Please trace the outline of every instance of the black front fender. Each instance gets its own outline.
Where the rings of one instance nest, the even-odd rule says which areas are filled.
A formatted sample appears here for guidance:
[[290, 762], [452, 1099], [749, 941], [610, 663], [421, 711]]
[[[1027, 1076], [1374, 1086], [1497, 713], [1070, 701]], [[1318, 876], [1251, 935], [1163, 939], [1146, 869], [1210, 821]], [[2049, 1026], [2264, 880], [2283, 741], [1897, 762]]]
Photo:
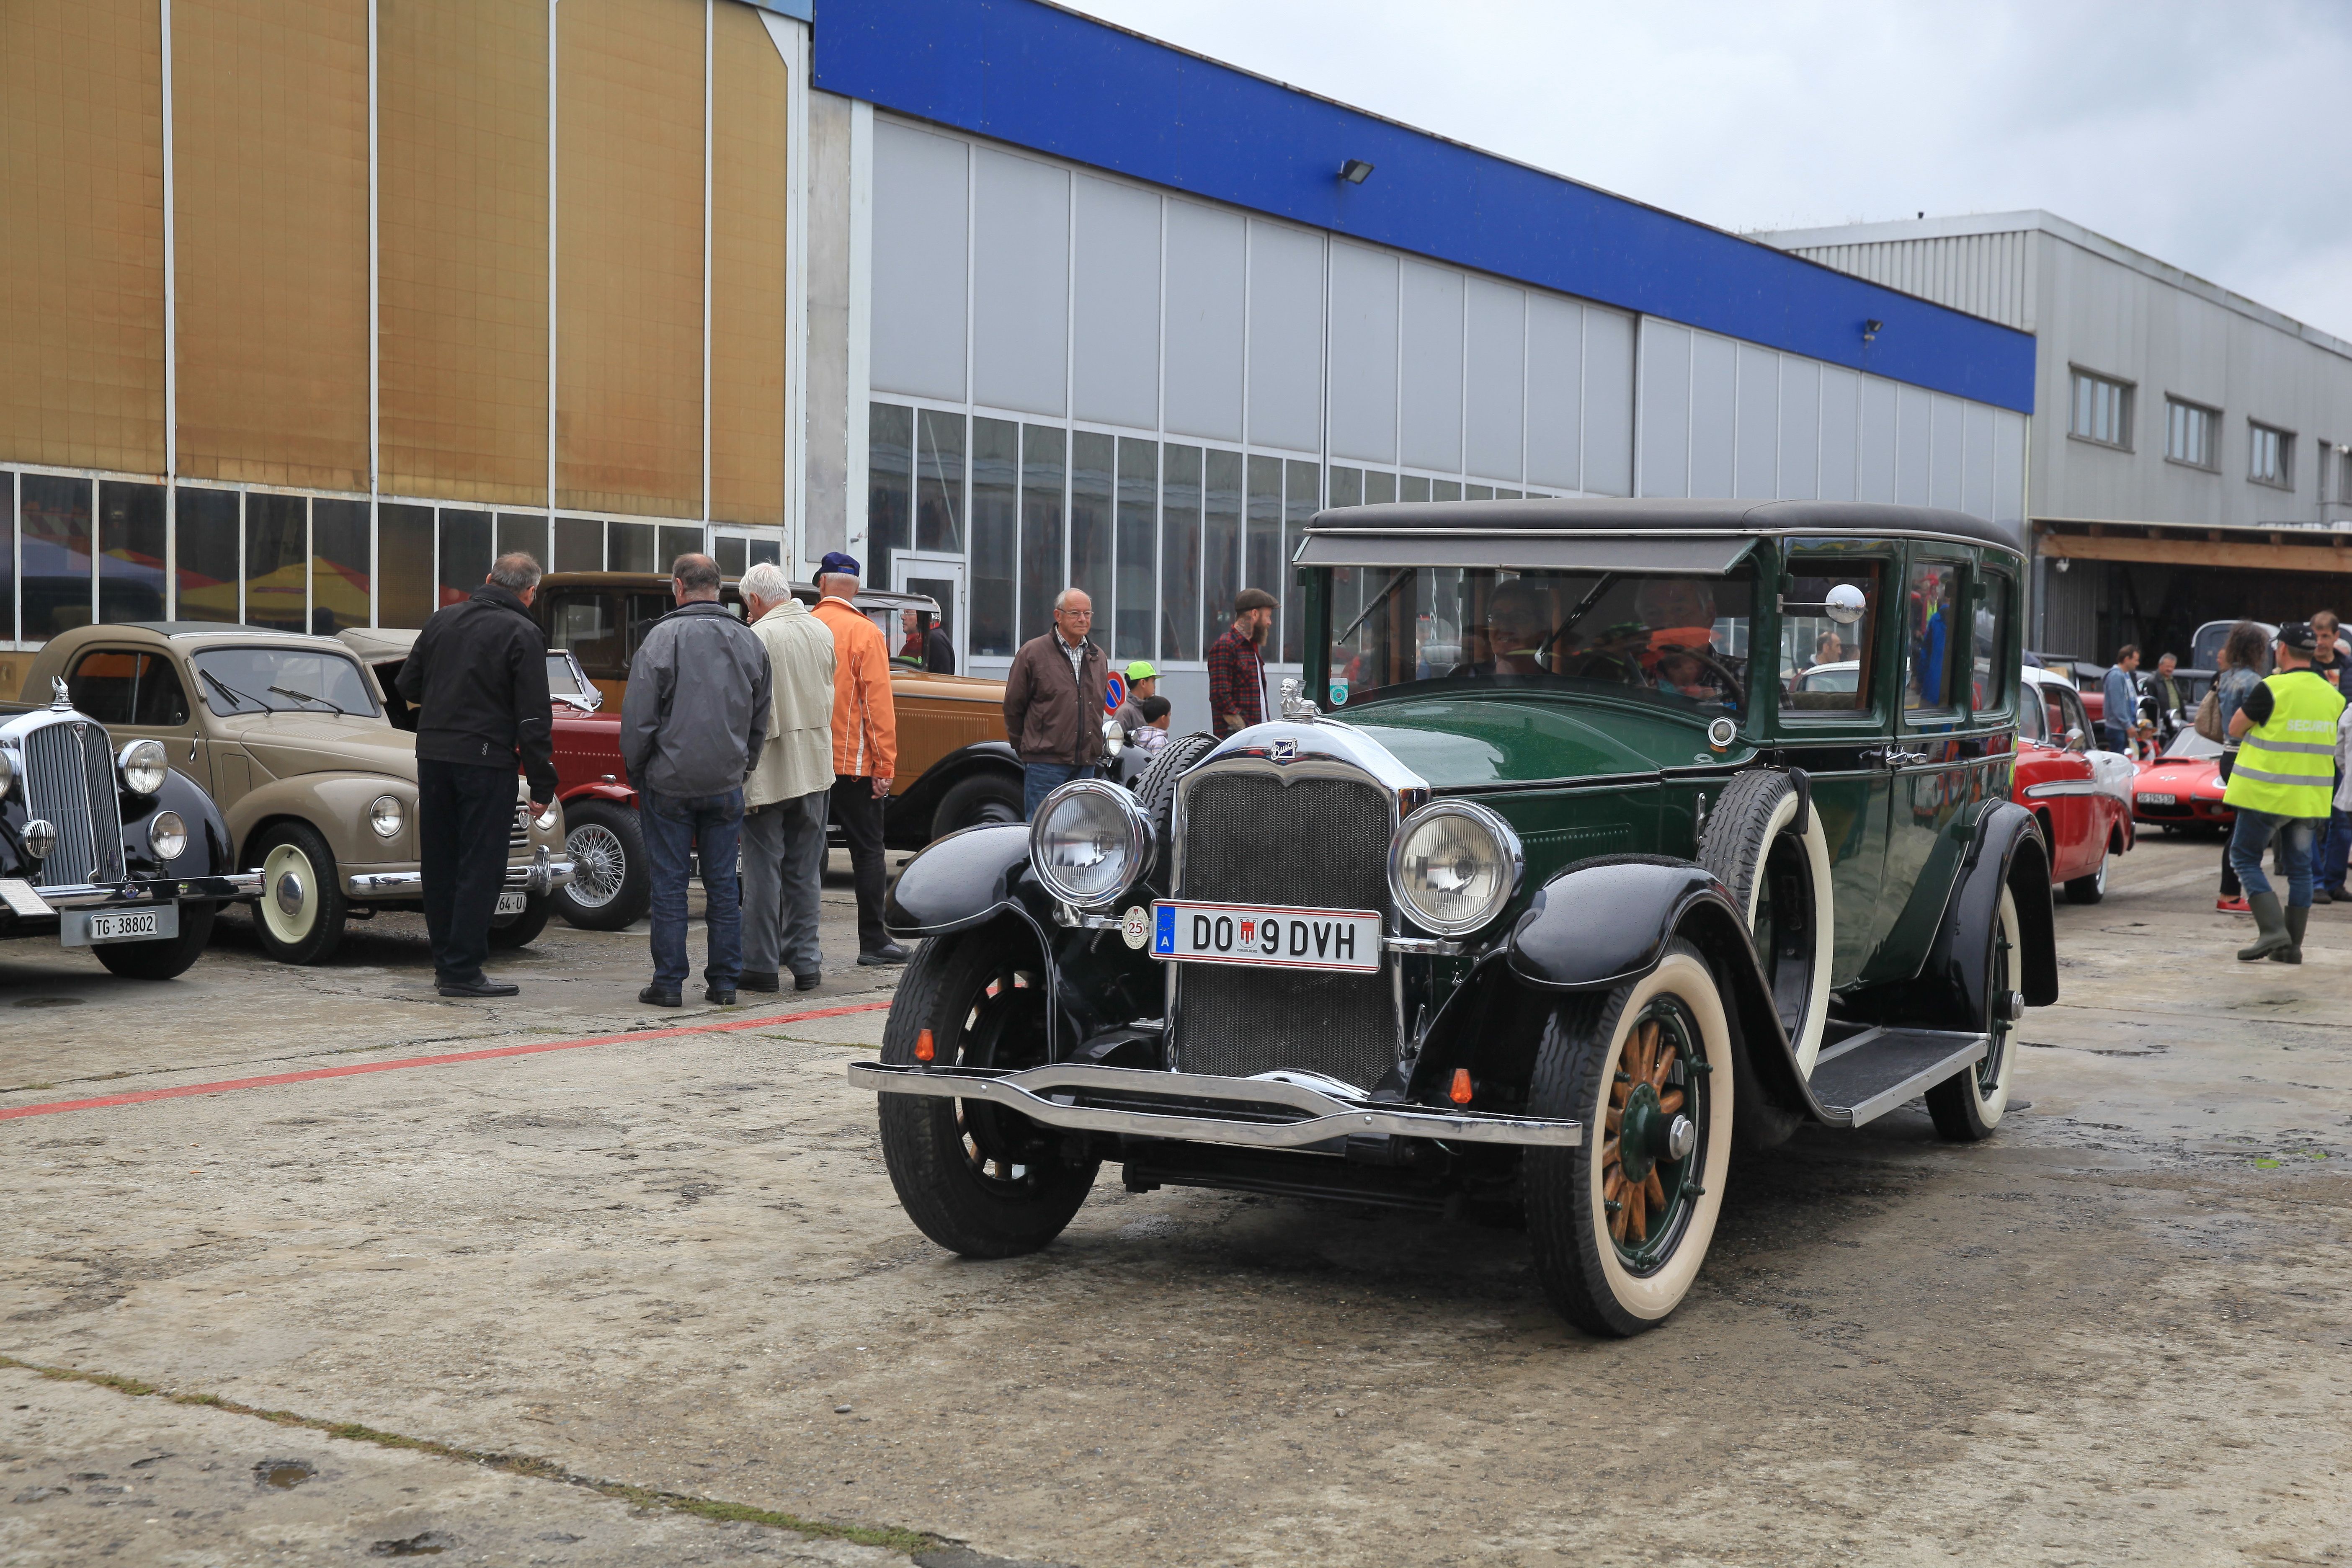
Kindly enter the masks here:
[[884, 925], [895, 938], [932, 937], [982, 922], [1009, 904], [1020, 904], [1016, 890], [1028, 859], [1028, 824], [1001, 824], [969, 828], [940, 838], [916, 855], [900, 873], [886, 904]]
[[[212, 877], [235, 872], [229, 832], [218, 807], [206, 792], [189, 776], [173, 769], [155, 795], [144, 798], [124, 792], [120, 795], [126, 868], [135, 876]], [[187, 847], [168, 865], [155, 858], [151, 839], [153, 818], [166, 809], [180, 816], [187, 831]]]

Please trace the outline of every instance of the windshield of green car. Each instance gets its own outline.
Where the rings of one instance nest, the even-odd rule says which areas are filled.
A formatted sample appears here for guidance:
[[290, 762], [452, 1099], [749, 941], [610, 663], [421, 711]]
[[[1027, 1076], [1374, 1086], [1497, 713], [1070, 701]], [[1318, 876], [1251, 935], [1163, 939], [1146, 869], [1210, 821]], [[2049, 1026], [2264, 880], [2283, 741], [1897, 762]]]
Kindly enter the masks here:
[[367, 677], [352, 658], [309, 647], [233, 646], [206, 648], [192, 656], [199, 689], [207, 707], [217, 716], [280, 712], [376, 716], [381, 712]]
[[1334, 567], [1330, 572], [1329, 706], [1418, 687], [1540, 688], [1625, 694], [1698, 711], [1737, 713], [1744, 705], [1752, 585], [1745, 579], [1691, 575], [1439, 567]]

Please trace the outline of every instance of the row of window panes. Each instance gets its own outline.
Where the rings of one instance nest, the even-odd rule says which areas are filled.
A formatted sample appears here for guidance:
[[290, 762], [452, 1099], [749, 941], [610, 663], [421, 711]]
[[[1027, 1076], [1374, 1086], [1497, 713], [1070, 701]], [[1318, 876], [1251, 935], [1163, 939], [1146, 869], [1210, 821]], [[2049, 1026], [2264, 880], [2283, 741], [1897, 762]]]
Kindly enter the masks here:
[[[435, 608], [463, 600], [487, 575], [497, 554], [525, 551], [551, 570], [660, 571], [682, 552], [705, 549], [702, 527], [514, 513], [410, 503], [382, 502], [373, 571], [367, 501], [180, 486], [173, 494], [168, 553], [163, 485], [0, 470], [0, 641], [41, 641], [78, 626], [166, 619], [248, 625], [324, 635], [360, 626], [419, 628]], [[780, 543], [729, 536], [717, 542], [721, 570], [737, 575], [751, 559], [780, 560]]]
[[2168, 399], [2166, 457], [2174, 461], [2210, 469], [2219, 464], [2214, 440], [2215, 414], [2207, 408], [2176, 399]]
[[[2129, 450], [2133, 388], [2127, 384], [2079, 370], [2073, 372], [2070, 434], [2077, 437]], [[2174, 461], [2210, 469], [2219, 468], [2216, 412], [2205, 406], [2167, 397], [2166, 456]], [[2254, 482], [2293, 488], [2293, 435], [2249, 420], [2250, 449], [2248, 478]]]
[[[1234, 601], [1244, 586], [1265, 587], [1281, 600], [1276, 645], [1284, 662], [1302, 659], [1304, 629], [1298, 586], [1285, 567], [1322, 500], [1318, 466], [1312, 461], [975, 416], [957, 413], [874, 402], [869, 414], [866, 580], [878, 586], [893, 583], [893, 558], [905, 552], [962, 555], [970, 561], [970, 654], [1003, 658], [1049, 626], [1053, 598], [1066, 585], [1085, 590], [1095, 604], [1097, 634], [1115, 660], [1196, 661], [1232, 619]], [[1519, 498], [1520, 490], [1338, 466], [1329, 469], [1331, 507], [1377, 501]]]
[[2250, 455], [2248, 477], [2252, 481], [2285, 488], [2292, 488], [2293, 437], [2290, 434], [2250, 422]]

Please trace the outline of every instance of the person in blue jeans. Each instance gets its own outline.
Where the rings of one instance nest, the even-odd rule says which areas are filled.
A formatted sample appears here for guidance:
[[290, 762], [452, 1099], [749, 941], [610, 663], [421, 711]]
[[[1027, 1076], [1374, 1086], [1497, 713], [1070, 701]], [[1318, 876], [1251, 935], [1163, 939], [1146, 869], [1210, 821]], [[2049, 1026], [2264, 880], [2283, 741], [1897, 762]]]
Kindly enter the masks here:
[[738, 861], [744, 811], [743, 783], [761, 757], [771, 710], [772, 675], [765, 647], [754, 631], [719, 602], [720, 573], [709, 556], [679, 555], [672, 570], [676, 610], [654, 624], [633, 661], [622, 707], [620, 749], [628, 777], [639, 792], [639, 817], [650, 874], [653, 982], [638, 994], [645, 1004], [677, 1008], [690, 971], [686, 940], [690, 857], [698, 850], [706, 900], [706, 1001], [715, 1005], [734, 1006], [742, 955]]

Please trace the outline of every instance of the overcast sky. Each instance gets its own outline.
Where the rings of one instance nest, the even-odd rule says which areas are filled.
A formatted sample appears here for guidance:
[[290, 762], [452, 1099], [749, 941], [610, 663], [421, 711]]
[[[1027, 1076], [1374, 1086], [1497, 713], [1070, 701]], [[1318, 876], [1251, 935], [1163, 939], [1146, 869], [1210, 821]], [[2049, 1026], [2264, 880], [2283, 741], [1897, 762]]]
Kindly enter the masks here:
[[1634, 5], [1551, 0], [1076, 0], [1090, 14], [1310, 90], [1730, 229], [1801, 226], [2041, 206], [2345, 338], [2352, 338], [2352, 197], [2345, 163], [2352, 145], [2352, 5], [2232, 0], [2228, 5], [2001, 0], [1963, 5], [1722, 0]]

